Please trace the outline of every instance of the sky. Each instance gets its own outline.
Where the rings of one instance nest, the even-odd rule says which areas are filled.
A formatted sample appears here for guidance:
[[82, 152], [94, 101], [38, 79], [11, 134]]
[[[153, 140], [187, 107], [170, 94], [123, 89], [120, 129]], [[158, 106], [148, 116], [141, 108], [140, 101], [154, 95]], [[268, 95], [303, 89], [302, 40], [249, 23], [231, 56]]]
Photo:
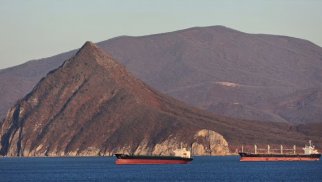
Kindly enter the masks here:
[[173, 31], [198, 26], [206, 26], [221, 25], [248, 33], [259, 33], [290, 36], [305, 39], [322, 47], [322, 0], [0, 0], [0, 69], [24, 63], [30, 60], [48, 57], [64, 52], [81, 47], [84, 42], [88, 40], [98, 42], [122, 35], [139, 36]]

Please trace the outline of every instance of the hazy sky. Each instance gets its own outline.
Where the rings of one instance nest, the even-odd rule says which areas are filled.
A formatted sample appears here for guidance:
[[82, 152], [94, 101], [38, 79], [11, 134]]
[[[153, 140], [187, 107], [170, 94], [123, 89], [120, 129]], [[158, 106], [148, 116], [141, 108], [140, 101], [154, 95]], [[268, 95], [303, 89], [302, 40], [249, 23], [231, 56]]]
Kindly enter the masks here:
[[249, 33], [260, 33], [284, 35], [306, 39], [322, 46], [322, 0], [0, 0], [0, 69], [19, 64], [29, 60], [52, 56], [72, 49], [79, 48], [87, 39], [96, 42], [122, 35], [144, 35], [172, 31], [197, 26], [221, 25]]

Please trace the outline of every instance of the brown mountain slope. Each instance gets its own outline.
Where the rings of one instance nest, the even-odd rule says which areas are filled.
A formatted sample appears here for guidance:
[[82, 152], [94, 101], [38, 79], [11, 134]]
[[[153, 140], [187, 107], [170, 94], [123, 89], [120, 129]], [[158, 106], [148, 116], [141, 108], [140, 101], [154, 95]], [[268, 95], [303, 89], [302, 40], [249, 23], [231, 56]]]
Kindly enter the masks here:
[[[258, 107], [258, 105], [267, 103], [276, 98], [287, 97], [295, 92], [309, 88], [322, 88], [322, 48], [304, 40], [283, 36], [252, 34], [244, 33], [221, 26], [193, 28], [175, 32], [139, 37], [122, 37], [109, 40], [98, 44], [102, 47], [107, 49], [133, 72], [136, 76], [155, 88], [189, 104], [215, 113], [232, 117], [266, 121], [276, 121], [285, 122], [285, 118], [271, 112], [266, 108]], [[237, 113], [233, 112], [216, 112], [225, 108], [213, 110], [213, 106], [222, 103], [229, 106], [236, 102], [248, 108], [256, 108], [256, 112], [248, 112], [248, 110], [241, 110]], [[313, 118], [318, 115], [314, 115], [305, 118], [304, 123], [313, 122], [322, 118]], [[297, 112], [292, 110], [292, 117], [302, 117], [293, 113]], [[292, 123], [295, 121], [289, 118], [288, 122]]]
[[[268, 113], [269, 107], [257, 107], [267, 103], [276, 98], [286, 97], [290, 94], [308, 88], [322, 88], [322, 48], [308, 41], [284, 36], [279, 36], [255, 34], [248, 34], [220, 26], [194, 28], [161, 34], [137, 37], [124, 36], [105, 41], [98, 44], [102, 49], [107, 50], [124, 65], [136, 76], [156, 89], [194, 106], [210, 111], [216, 112], [226, 108], [218, 108], [222, 102], [225, 107], [237, 102], [245, 108], [257, 108], [249, 114], [248, 109], [241, 110], [237, 113], [233, 112], [217, 113], [222, 115], [227, 114], [232, 117], [268, 121], [286, 121], [282, 117], [273, 113]], [[36, 62], [29, 62], [33, 66], [22, 65], [14, 68], [14, 72], [8, 69], [0, 71], [0, 85], [6, 85], [1, 88], [0, 100], [0, 115], [4, 116], [10, 105], [27, 93], [47, 71], [55, 68], [63, 62], [65, 57], [72, 57], [72, 52]], [[313, 117], [305, 117], [304, 123], [322, 119]], [[39, 67], [40, 63], [49, 67]], [[40, 75], [36, 73], [45, 69]], [[299, 116], [292, 114], [291, 118]], [[35, 72], [35, 76], [28, 75]], [[287, 122], [293, 122], [293, 118]]]
[[322, 89], [306, 89], [298, 91], [285, 97], [277, 98], [271, 101], [270, 108], [271, 113], [275, 113], [289, 121], [293, 121], [294, 123], [298, 123], [305, 124], [309, 120], [314, 126], [314, 123], [322, 123]]
[[21, 65], [1, 70], [0, 71], [0, 121], [5, 117], [8, 110], [11, 107], [15, 104], [15, 102], [30, 92], [33, 87], [38, 83], [40, 79], [46, 75], [49, 71], [55, 69], [61, 65], [63, 61], [71, 57], [76, 51], [60, 54], [53, 57], [47, 58], [31, 61]]
[[288, 143], [303, 144], [305, 137], [286, 124], [264, 123], [230, 119], [217, 117], [187, 106], [182, 103], [155, 91], [128, 73], [124, 67], [116, 62], [108, 55], [104, 53], [92, 43], [87, 42], [74, 57], [67, 61], [57, 69], [51, 72], [37, 84], [34, 90], [17, 103], [10, 111], [1, 126], [1, 154], [11, 156], [38, 156], [93, 155], [108, 155], [118, 152], [167, 154], [182, 143], [186, 146], [192, 146], [195, 154], [204, 154], [210, 143], [205, 143], [207, 137], [214, 139], [210, 141], [213, 154], [224, 154], [228, 152], [226, 140], [233, 146], [243, 143]]

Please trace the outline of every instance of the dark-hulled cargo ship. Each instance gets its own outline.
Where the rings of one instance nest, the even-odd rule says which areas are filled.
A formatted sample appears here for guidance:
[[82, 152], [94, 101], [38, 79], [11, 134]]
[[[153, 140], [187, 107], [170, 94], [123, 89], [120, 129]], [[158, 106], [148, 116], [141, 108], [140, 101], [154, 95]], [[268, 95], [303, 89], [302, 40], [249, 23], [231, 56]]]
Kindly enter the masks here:
[[119, 154], [115, 154], [115, 155], [117, 159], [114, 163], [119, 165], [126, 164], [186, 164], [190, 163], [193, 159], [191, 157], [190, 151], [188, 151], [184, 148], [182, 149], [178, 149], [174, 151], [175, 155], [173, 156], [163, 156], [143, 155], [137, 155]]
[[[281, 145], [280, 153], [270, 153], [270, 148], [268, 145], [267, 153], [258, 153], [257, 151], [257, 147], [255, 144], [255, 153], [249, 153], [241, 152], [239, 153], [240, 157], [240, 161], [316, 161], [320, 159], [321, 155], [315, 148], [315, 146], [313, 146], [310, 140], [310, 145], [303, 148], [304, 152], [304, 154], [297, 154], [296, 151], [296, 147], [294, 146], [293, 152], [291, 155], [290, 153], [286, 154], [283, 153], [283, 148]], [[285, 149], [288, 150], [290, 149]]]

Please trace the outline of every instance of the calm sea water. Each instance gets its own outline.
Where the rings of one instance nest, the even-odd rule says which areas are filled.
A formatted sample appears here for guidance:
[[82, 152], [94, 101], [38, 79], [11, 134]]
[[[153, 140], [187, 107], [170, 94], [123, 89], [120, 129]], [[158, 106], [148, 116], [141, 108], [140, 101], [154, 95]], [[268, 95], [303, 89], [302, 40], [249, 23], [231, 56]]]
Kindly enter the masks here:
[[210, 181], [301, 181], [322, 181], [322, 161], [312, 162], [239, 162], [239, 157], [194, 157], [192, 164], [182, 165], [114, 165], [115, 157], [91, 157], [59, 158], [0, 158], [0, 182], [11, 181], [21, 182], [22, 181], [115, 181]]

